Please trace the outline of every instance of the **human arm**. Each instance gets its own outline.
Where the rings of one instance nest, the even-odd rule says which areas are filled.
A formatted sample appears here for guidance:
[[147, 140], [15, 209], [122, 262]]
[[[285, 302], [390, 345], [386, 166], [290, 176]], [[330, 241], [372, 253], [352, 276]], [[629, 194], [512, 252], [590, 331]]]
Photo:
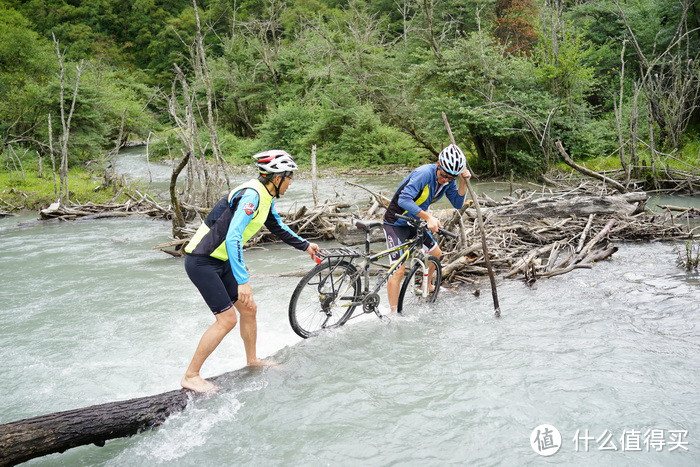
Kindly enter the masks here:
[[429, 230], [436, 232], [441, 225], [439, 220], [427, 211], [428, 206], [434, 201], [429, 198], [435, 194], [431, 194], [431, 186], [436, 187], [436, 166], [433, 164], [428, 164], [420, 167], [413, 171], [402, 185], [398, 200], [399, 207], [403, 209], [409, 215], [423, 219], [427, 224]]
[[314, 260], [316, 254], [320, 249], [317, 244], [309, 242], [292, 231], [282, 220], [277, 211], [273, 202], [269, 213], [265, 223], [266, 226], [272, 233], [291, 246], [302, 251], [306, 251]]
[[467, 187], [467, 181], [471, 176], [471, 174], [466, 168], [457, 178], [456, 183], [450, 183], [446, 189], [446, 196], [455, 209], [461, 209], [464, 204]]
[[437, 179], [437, 164], [426, 164], [416, 169], [404, 179], [398, 190], [397, 203], [400, 208], [404, 210], [404, 213], [412, 217], [426, 218], [424, 215], [418, 215], [422, 211], [427, 211], [428, 207], [442, 196], [440, 186]]
[[233, 274], [239, 286], [248, 282], [249, 276], [243, 258], [243, 245], [242, 236], [246, 228], [253, 218], [259, 203], [259, 195], [255, 190], [247, 189], [231, 200], [230, 208], [234, 211], [226, 236], [226, 249]]

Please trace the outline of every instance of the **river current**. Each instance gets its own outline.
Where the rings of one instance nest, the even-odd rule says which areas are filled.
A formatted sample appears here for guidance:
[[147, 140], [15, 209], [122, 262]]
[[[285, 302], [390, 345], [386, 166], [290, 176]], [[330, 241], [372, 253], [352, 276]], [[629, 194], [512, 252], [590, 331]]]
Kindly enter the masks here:
[[[620, 243], [618, 253], [591, 268], [536, 282], [532, 288], [515, 279], [498, 282], [502, 318], [495, 319], [487, 281], [476, 298], [470, 286], [446, 291], [434, 306], [383, 322], [369, 315], [319, 337], [301, 341], [287, 322], [287, 302], [299, 278], [287, 274], [313, 266], [307, 255], [280, 244], [245, 252], [259, 309], [258, 354], [280, 363], [277, 367], [237, 373], [218, 394], [199, 399], [156, 429], [128, 438], [108, 441], [105, 447], [85, 446], [30, 461], [29, 465], [531, 465], [699, 465], [700, 457], [700, 278], [675, 266], [679, 243]], [[175, 390], [202, 332], [213, 320], [184, 271], [182, 262], [151, 247], [169, 239], [169, 222], [140, 218], [36, 224], [27, 217], [0, 219], [0, 395], [0, 424], [47, 413]], [[206, 363], [202, 373], [207, 378], [241, 368], [245, 363], [241, 340], [234, 330]], [[555, 450], [536, 428], [545, 423], [556, 428], [561, 435], [556, 454], [542, 457], [531, 444], [531, 434], [543, 454]]]

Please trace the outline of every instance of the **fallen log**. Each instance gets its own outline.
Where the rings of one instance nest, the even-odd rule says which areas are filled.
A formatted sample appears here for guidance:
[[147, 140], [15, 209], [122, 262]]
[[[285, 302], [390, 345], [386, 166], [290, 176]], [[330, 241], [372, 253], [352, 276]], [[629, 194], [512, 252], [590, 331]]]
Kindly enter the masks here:
[[[487, 208], [483, 210], [489, 213], [493, 212], [500, 216], [508, 216], [515, 219], [547, 218], [588, 217], [592, 214], [614, 214], [633, 215], [639, 212], [644, 208], [647, 198], [646, 192], [633, 192], [620, 195], [606, 196], [577, 196], [555, 197], [545, 197], [526, 202], [513, 203], [493, 208]], [[466, 210], [471, 216], [476, 214], [473, 209]]]
[[566, 164], [584, 174], [602, 181], [612, 186], [621, 193], [626, 193], [628, 190], [620, 183], [608, 177], [579, 165], [574, 162], [564, 148], [560, 140], [555, 143], [555, 144], [561, 156]]
[[[170, 415], [182, 411], [191, 403], [203, 397], [210, 397], [182, 389], [155, 395], [96, 405], [34, 417], [0, 425], [0, 466], [13, 465], [38, 457], [54, 453], [60, 453], [77, 446], [92, 444], [102, 447], [107, 440], [130, 436], [161, 425]], [[207, 379], [224, 390], [231, 385], [232, 381], [260, 371], [260, 369], [247, 367]]]
[[[343, 223], [337, 223], [333, 232], [335, 240], [341, 244], [346, 246], [363, 245], [365, 241], [365, 232], [351, 224]], [[378, 242], [384, 239], [383, 229], [374, 229], [371, 231], [370, 242]]]

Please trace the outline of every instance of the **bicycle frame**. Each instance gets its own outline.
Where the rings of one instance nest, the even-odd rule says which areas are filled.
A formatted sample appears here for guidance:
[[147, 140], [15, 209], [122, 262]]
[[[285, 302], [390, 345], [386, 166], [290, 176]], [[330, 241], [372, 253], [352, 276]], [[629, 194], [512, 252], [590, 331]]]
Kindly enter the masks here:
[[[339, 256], [335, 258], [349, 258], [351, 265], [356, 257], [362, 258], [362, 264], [358, 264], [358, 272], [350, 276], [343, 290], [335, 291], [335, 285], [331, 278], [331, 287], [336, 296], [345, 300], [353, 300], [345, 306], [357, 306], [362, 305], [365, 313], [374, 311], [378, 317], [383, 318], [376, 307], [379, 303], [378, 292], [395, 272], [408, 260], [414, 258], [417, 251], [422, 251], [423, 240], [426, 229], [419, 225], [415, 237], [405, 241], [398, 245], [373, 254], [370, 251], [370, 238], [371, 228], [368, 227], [365, 233], [365, 253], [351, 256]], [[404, 250], [396, 261], [392, 262], [388, 270], [380, 276], [374, 287], [370, 291], [370, 265], [392, 253], [403, 249]], [[360, 274], [362, 283], [362, 293], [358, 296], [344, 296]], [[423, 297], [427, 297], [429, 293], [427, 281], [423, 281], [422, 292]], [[420, 261], [422, 265], [422, 271], [425, 278], [428, 274], [428, 269], [424, 262]], [[329, 274], [326, 279], [333, 276]], [[325, 258], [330, 261], [331, 257]]]
[[424, 232], [420, 232], [420, 228], [415, 238], [408, 240], [392, 248], [386, 249], [374, 254], [369, 254], [369, 240], [370, 232], [366, 232], [366, 263], [363, 268], [364, 278], [364, 288], [363, 293], [369, 293], [369, 266], [378, 260], [387, 256], [396, 251], [405, 249], [398, 259], [392, 262], [388, 270], [382, 275], [372, 291], [372, 293], [377, 293], [388, 280], [391, 275], [397, 271], [406, 261], [413, 257], [418, 249], [422, 248], [423, 236]]
[[[392, 286], [401, 282], [398, 292], [397, 313], [402, 313], [404, 309], [413, 309], [423, 303], [433, 303], [437, 297], [442, 277], [440, 261], [422, 248], [428, 233], [427, 222], [396, 214], [415, 229], [415, 235], [399, 244], [375, 253], [370, 250], [371, 229], [383, 225], [378, 221], [356, 221], [357, 228], [365, 232], [365, 248], [336, 247], [318, 251], [315, 258], [317, 265], [303, 277], [292, 294], [289, 307], [289, 320], [294, 331], [300, 336], [306, 338], [314, 335], [324, 329], [341, 326], [351, 319], [363, 313], [374, 313], [382, 320], [389, 321], [389, 317], [379, 311], [380, 298], [379, 291], [389, 281]], [[392, 254], [399, 257], [388, 265], [379, 264], [379, 260]], [[411, 265], [403, 281], [395, 275], [405, 267], [407, 262]], [[454, 234], [438, 227], [437, 233], [444, 236], [459, 238]], [[371, 265], [383, 267], [375, 276], [373, 267], [371, 279], [370, 272]], [[360, 306], [362, 311], [357, 313]]]

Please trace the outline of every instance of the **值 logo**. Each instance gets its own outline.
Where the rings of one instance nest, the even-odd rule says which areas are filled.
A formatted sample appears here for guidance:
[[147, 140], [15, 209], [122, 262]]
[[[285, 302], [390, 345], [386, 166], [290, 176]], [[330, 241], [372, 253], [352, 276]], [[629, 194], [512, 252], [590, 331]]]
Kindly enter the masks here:
[[534, 451], [540, 455], [545, 456], [550, 456], [558, 452], [561, 446], [561, 435], [557, 429], [553, 426], [548, 424], [542, 424], [534, 429], [530, 437], [530, 442]]

